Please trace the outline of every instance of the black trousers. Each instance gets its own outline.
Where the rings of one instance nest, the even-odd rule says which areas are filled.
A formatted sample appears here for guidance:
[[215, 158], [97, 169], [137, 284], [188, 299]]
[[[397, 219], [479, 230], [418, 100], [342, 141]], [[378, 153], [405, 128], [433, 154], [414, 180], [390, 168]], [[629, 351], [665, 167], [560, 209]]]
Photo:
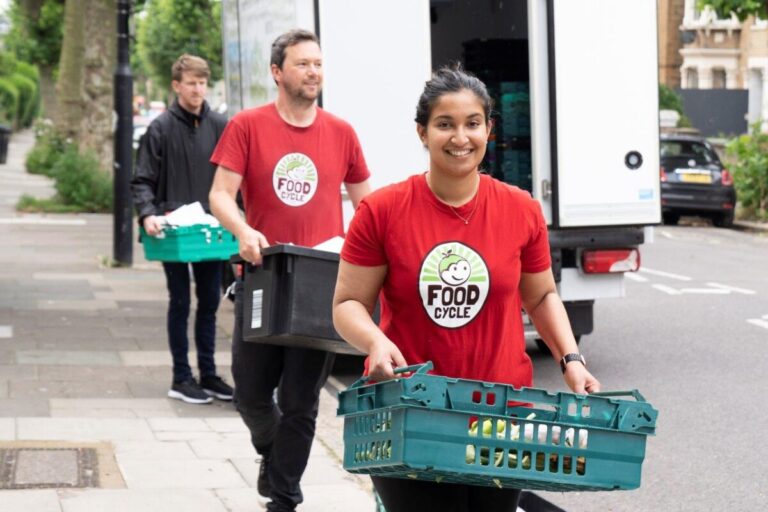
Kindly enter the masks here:
[[194, 326], [194, 338], [197, 354], [197, 364], [201, 378], [216, 376], [216, 368], [214, 359], [216, 326], [216, 315], [221, 295], [221, 278], [223, 266], [222, 261], [207, 261], [192, 263], [163, 263], [169, 295], [169, 304], [167, 316], [167, 327], [169, 346], [173, 360], [173, 382], [183, 382], [193, 377], [188, 360], [189, 341], [187, 332], [191, 298], [190, 264], [194, 275], [197, 304]]
[[[276, 512], [291, 511], [304, 500], [300, 487], [300, 481], [307, 464], [314, 435], [320, 392], [327, 379], [333, 365], [334, 355], [323, 351], [247, 342], [242, 340], [243, 302], [243, 284], [238, 280], [235, 292], [235, 323], [232, 352], [233, 358], [232, 369], [235, 386], [235, 405], [251, 434], [251, 440], [256, 452], [270, 460], [268, 476], [272, 490], [267, 510]], [[277, 404], [273, 398], [277, 388]]]
[[375, 477], [371, 477], [375, 488], [385, 507], [387, 512], [422, 512], [426, 511], [443, 512], [516, 512], [520, 496], [520, 491], [515, 489], [500, 489], [493, 487], [486, 487], [430, 482], [407, 479]]

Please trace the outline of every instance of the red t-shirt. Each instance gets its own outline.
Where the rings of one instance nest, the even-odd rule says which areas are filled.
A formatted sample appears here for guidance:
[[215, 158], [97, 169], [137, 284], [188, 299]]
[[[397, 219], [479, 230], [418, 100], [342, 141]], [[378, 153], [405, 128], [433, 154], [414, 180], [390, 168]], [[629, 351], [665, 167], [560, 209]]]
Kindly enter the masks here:
[[[504, 383], [520, 386], [532, 386], [532, 364], [525, 350], [519, 291], [520, 272], [535, 273], [551, 268], [547, 228], [539, 204], [526, 192], [481, 174], [476, 206], [474, 199], [454, 211], [435, 197], [422, 174], [376, 191], [362, 201], [350, 225], [341, 255], [346, 262], [363, 266], [387, 265], [388, 269], [380, 297], [382, 330], [400, 349], [409, 365], [433, 360], [436, 375]], [[471, 216], [468, 224], [459, 218]]]
[[357, 136], [349, 124], [319, 108], [314, 123], [307, 127], [296, 127], [288, 124], [280, 117], [274, 102], [261, 107], [240, 112], [229, 121], [210, 160], [243, 176], [241, 190], [248, 224], [263, 233], [271, 244], [292, 243], [311, 247], [336, 236], [343, 236], [343, 221], [341, 201], [341, 183], [360, 183], [370, 176]]

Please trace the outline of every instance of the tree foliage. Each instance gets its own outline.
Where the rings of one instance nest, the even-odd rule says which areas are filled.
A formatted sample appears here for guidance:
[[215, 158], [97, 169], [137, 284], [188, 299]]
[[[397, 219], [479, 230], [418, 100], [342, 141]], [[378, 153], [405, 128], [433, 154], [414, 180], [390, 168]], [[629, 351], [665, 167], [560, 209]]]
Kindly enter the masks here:
[[664, 84], [659, 84], [659, 108], [662, 110], [673, 110], [682, 115], [684, 113], [683, 110], [682, 98], [673, 90]]
[[6, 48], [11, 51], [20, 59], [40, 66], [57, 66], [59, 59], [63, 32], [64, 0], [13, 0], [9, 13], [11, 24], [10, 30], [4, 40]]
[[750, 134], [735, 138], [726, 147], [727, 154], [732, 160], [730, 168], [734, 175], [734, 182], [740, 202], [746, 216], [764, 220], [768, 220], [768, 134], [762, 133], [759, 122], [753, 125]]
[[698, 0], [698, 6], [701, 10], [707, 5], [711, 6], [720, 18], [730, 18], [732, 12], [736, 14], [738, 18], [742, 21], [751, 15], [756, 15], [765, 20], [768, 16], [768, 3], [764, 0]]
[[690, 119], [685, 115], [681, 96], [671, 88], [661, 83], [659, 85], [659, 110], [673, 110], [679, 113], [680, 115], [677, 126], [680, 127], [691, 127], [692, 125]]
[[171, 76], [171, 66], [182, 53], [194, 54], [207, 60], [211, 69], [211, 81], [221, 79], [222, 73], [221, 7], [220, 2], [208, 0], [151, 0], [146, 9], [146, 15], [138, 21], [138, 49], [140, 57], [153, 81], [166, 90], [170, 90]]
[[0, 55], [0, 123], [14, 128], [31, 126], [40, 109], [39, 78], [39, 72], [35, 66], [26, 62], [18, 60], [12, 52], [2, 51]]

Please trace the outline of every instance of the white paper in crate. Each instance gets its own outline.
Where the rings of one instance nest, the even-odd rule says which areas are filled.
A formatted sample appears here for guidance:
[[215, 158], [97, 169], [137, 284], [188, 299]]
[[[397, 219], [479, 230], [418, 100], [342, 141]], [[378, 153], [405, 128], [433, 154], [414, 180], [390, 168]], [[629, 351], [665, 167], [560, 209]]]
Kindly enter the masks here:
[[344, 242], [343, 238], [339, 236], [336, 236], [332, 238], [313, 247], [315, 249], [330, 252], [336, 253], [340, 253]]
[[165, 216], [165, 223], [174, 226], [209, 225], [213, 227], [217, 227], [221, 225], [216, 218], [205, 212], [200, 202], [193, 203], [184, 205]]

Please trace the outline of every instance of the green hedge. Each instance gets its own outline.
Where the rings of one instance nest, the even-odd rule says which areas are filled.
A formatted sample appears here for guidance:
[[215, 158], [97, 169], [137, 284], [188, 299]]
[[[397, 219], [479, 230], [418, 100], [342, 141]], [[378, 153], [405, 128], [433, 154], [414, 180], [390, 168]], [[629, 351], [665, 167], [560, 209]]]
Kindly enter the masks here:
[[14, 55], [10, 52], [2, 51], [0, 54], [0, 76], [7, 76], [12, 74], [16, 72], [18, 61]]
[[34, 65], [24, 61], [17, 61], [16, 66], [15, 72], [24, 76], [37, 83], [39, 82], [39, 72], [38, 67]]
[[100, 169], [98, 159], [92, 153], [80, 154], [73, 144], [61, 156], [53, 166], [53, 172], [56, 177], [56, 189], [58, 197], [64, 204], [80, 207], [80, 211], [91, 212], [108, 212], [112, 210], [113, 185], [111, 176]]
[[113, 193], [113, 183], [111, 175], [101, 170], [97, 158], [91, 153], [80, 154], [76, 145], [69, 143], [62, 152], [52, 153], [53, 164], [48, 174], [55, 179], [56, 194], [50, 198], [38, 199], [25, 194], [16, 205], [18, 210], [30, 212], [49, 212], [53, 213], [74, 212], [83, 212], [106, 213], [112, 211]]
[[17, 61], [16, 74], [23, 76], [32, 81], [35, 87], [34, 92], [29, 102], [23, 112], [20, 120], [23, 127], [31, 127], [35, 119], [40, 115], [41, 107], [40, 82], [38, 67], [25, 61]]
[[54, 166], [59, 157], [64, 153], [71, 144], [66, 141], [56, 133], [51, 123], [46, 121], [39, 121], [35, 127], [36, 137], [36, 141], [34, 146], [27, 155], [25, 164], [28, 173], [43, 175], [55, 178], [54, 171]]
[[18, 89], [19, 93], [16, 115], [15, 118], [18, 126], [25, 127], [30, 127], [36, 113], [38, 97], [38, 87], [36, 83], [22, 74], [16, 73], [6, 78]]
[[27, 62], [18, 60], [14, 55], [8, 52], [0, 52], [0, 123], [7, 124], [15, 127], [30, 127], [39, 114], [41, 104], [39, 78], [39, 71], [37, 67]]
[[759, 122], [752, 125], [750, 134], [738, 137], [730, 141], [725, 148], [730, 160], [729, 167], [733, 174], [742, 216], [751, 219], [768, 220], [768, 134], [762, 133]]
[[8, 77], [0, 76], [0, 124], [14, 125], [16, 118], [17, 111], [18, 113], [20, 92], [16, 86]]

